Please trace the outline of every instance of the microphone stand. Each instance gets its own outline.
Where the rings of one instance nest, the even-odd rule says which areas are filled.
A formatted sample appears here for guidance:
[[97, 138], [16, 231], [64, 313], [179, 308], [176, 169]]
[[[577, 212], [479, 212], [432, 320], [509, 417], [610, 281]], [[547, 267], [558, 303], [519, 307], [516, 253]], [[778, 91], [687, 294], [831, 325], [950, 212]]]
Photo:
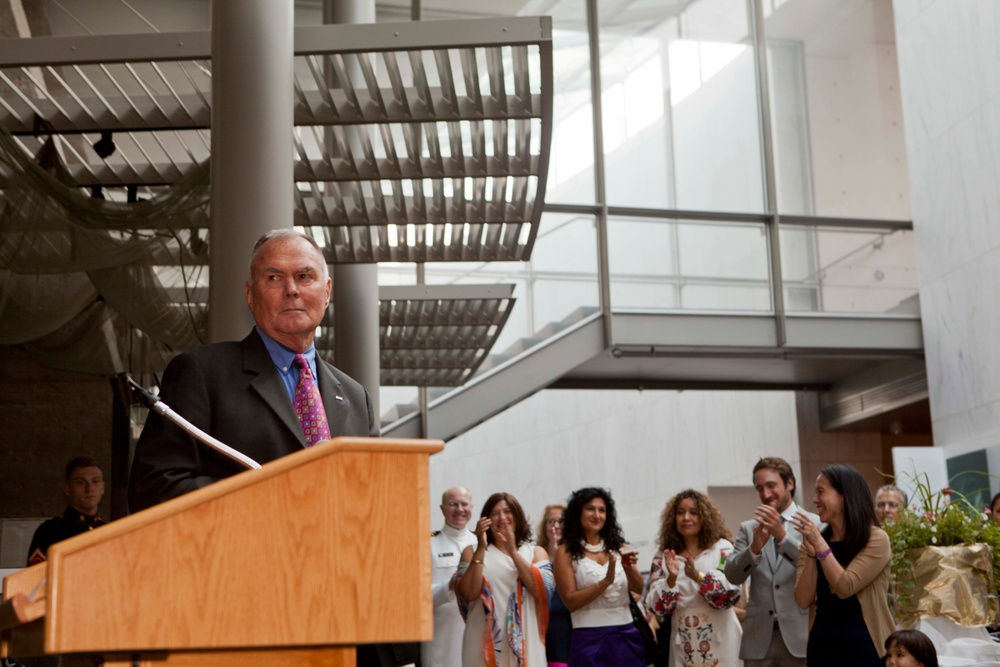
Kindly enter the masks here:
[[177, 413], [159, 398], [132, 380], [127, 373], [121, 373], [116, 376], [120, 396], [127, 406], [138, 402], [167, 419], [199, 441], [218, 452], [249, 469], [261, 469], [261, 465], [256, 461], [206, 433]]

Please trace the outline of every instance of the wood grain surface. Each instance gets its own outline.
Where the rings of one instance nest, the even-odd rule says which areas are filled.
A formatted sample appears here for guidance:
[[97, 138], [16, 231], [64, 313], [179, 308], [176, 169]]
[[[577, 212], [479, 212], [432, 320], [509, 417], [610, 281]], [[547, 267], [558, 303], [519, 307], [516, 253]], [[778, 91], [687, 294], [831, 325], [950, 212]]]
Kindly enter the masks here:
[[[45, 620], [45, 653], [105, 653], [332, 646], [347, 647], [360, 643], [419, 641], [431, 639], [433, 620], [430, 586], [428, 456], [444, 447], [441, 441], [358, 438], [337, 438], [265, 465], [261, 471], [248, 471], [50, 547], [48, 563], [48, 610]], [[353, 664], [353, 651], [350, 663], [322, 662], [300, 664]]]

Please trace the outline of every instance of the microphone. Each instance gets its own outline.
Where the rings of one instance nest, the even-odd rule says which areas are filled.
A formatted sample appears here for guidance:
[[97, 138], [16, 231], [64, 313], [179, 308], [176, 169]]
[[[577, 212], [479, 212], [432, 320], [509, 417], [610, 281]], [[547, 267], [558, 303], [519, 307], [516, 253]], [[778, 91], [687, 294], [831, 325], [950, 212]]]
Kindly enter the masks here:
[[249, 469], [261, 469], [261, 465], [256, 461], [213, 437], [185, 419], [171, 408], [157, 396], [132, 380], [127, 373], [120, 373], [115, 376], [114, 382], [116, 394], [125, 407], [139, 403], [159, 414], [173, 423], [199, 441], [218, 452]]

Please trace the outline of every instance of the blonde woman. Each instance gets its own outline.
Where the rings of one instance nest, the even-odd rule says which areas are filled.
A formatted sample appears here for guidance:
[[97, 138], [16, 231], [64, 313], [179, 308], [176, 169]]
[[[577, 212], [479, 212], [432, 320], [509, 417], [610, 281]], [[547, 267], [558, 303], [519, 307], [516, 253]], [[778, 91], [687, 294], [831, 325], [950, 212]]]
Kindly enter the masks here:
[[[554, 589], [549, 596], [549, 623], [546, 638], [546, 654], [549, 667], [565, 667], [568, 663], [572, 625], [570, 613], [556, 591]], [[565, 504], [550, 504], [545, 507], [537, 530], [538, 540], [537, 544], [548, 552], [550, 561], [554, 560], [555, 553], [562, 538]]]

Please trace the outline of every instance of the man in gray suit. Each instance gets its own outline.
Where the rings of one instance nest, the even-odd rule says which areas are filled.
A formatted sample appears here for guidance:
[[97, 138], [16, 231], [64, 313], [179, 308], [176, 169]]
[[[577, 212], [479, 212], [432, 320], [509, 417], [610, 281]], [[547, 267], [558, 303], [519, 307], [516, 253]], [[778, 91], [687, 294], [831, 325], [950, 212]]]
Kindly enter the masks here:
[[[796, 483], [789, 463], [778, 457], [766, 457], [757, 462], [753, 470], [753, 482], [762, 503], [754, 512], [755, 518], [740, 524], [733, 555], [726, 562], [725, 575], [732, 584], [740, 584], [751, 577], [751, 587], [740, 653], [746, 667], [804, 667], [808, 634], [808, 609], [801, 609], [794, 601], [797, 556], [802, 536], [787, 522], [799, 509], [792, 498]], [[819, 518], [816, 514], [807, 513], [818, 526]]]
[[[329, 305], [332, 284], [322, 252], [309, 236], [290, 230], [276, 230], [263, 235], [254, 248], [245, 295], [256, 325], [244, 340], [211, 344], [177, 355], [166, 368], [159, 394], [173, 409], [195, 425], [262, 464], [307, 447], [329, 431], [329, 435], [378, 436], [379, 432], [369, 395], [361, 385], [319, 357], [313, 344], [316, 330]], [[129, 481], [129, 505], [133, 513], [242, 471], [242, 466], [200, 444], [170, 422], [151, 412], [138, 442]], [[322, 407], [306, 409], [303, 421], [326, 422], [326, 429], [302, 425], [293, 405], [303, 375], [306, 386], [300, 392], [314, 398], [317, 385]]]

